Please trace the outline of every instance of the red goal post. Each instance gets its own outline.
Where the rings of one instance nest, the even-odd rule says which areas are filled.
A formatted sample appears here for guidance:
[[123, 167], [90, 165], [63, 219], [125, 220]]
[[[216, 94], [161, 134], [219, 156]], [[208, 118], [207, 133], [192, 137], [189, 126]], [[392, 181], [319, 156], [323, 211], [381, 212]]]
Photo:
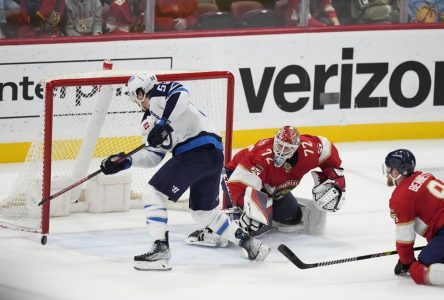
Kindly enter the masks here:
[[[48, 79], [42, 84], [45, 92], [42, 125], [39, 135], [32, 143], [25, 162], [34, 171], [19, 177], [10, 196], [0, 202], [0, 225], [28, 231], [40, 232], [45, 235], [49, 232], [49, 224], [51, 213], [50, 200], [42, 206], [40, 216], [37, 210], [37, 203], [51, 196], [55, 180], [68, 177], [64, 187], [68, 186], [99, 167], [100, 160], [107, 156], [121, 151], [128, 152], [145, 141], [137, 131], [141, 118], [140, 110], [127, 96], [126, 84], [130, 76], [139, 70], [124, 71], [105, 70], [101, 71], [66, 75]], [[222, 133], [225, 150], [225, 161], [231, 159], [232, 143], [234, 92], [234, 75], [226, 71], [163, 71], [149, 70], [156, 74], [159, 81], [179, 81], [189, 90], [193, 104], [209, 116]], [[140, 194], [140, 182], [146, 182], [147, 174], [140, 179], [132, 173], [133, 179], [131, 183], [132, 195]], [[70, 196], [75, 202], [81, 193], [81, 187]], [[37, 197], [39, 186], [41, 187], [41, 197]], [[29, 191], [31, 186], [35, 191]]]

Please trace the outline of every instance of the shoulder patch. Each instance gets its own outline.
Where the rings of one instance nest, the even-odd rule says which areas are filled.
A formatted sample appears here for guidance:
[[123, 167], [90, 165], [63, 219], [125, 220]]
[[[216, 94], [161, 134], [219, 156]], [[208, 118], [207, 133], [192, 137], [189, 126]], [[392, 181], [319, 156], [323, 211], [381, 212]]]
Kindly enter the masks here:
[[396, 215], [396, 214], [392, 209], [390, 212], [390, 216], [394, 221], [396, 224], [397, 224], [399, 220]]
[[258, 176], [264, 171], [264, 168], [261, 166], [257, 165], [253, 165], [250, 170], [250, 172]]

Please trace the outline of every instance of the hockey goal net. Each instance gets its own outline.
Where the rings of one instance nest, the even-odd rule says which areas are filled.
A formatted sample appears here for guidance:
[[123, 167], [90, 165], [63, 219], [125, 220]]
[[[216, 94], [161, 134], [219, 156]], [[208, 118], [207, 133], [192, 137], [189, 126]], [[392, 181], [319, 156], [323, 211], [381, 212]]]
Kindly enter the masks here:
[[[42, 84], [45, 96], [40, 114], [41, 118], [41, 127], [30, 147], [25, 162], [24, 171], [18, 178], [9, 196], [0, 201], [0, 226], [46, 234], [49, 230], [49, 223], [52, 203], [59, 200], [55, 198], [39, 207], [38, 203], [54, 194], [53, 189], [57, 182], [63, 188], [67, 187], [99, 169], [100, 161], [107, 156], [120, 152], [128, 153], [145, 142], [141, 134], [140, 122], [144, 113], [128, 98], [126, 84], [130, 75], [138, 71], [103, 70], [95, 72], [71, 74], [45, 80]], [[211, 119], [222, 134], [224, 144], [226, 161], [231, 155], [234, 78], [232, 74], [224, 71], [210, 72], [184, 72], [183, 71], [155, 71], [159, 81], [180, 81], [190, 92], [192, 102]], [[140, 200], [142, 191], [151, 176], [157, 169], [142, 169], [133, 167], [128, 170], [131, 174], [131, 201]], [[68, 192], [71, 203], [84, 204], [84, 183]], [[187, 200], [185, 195], [181, 206], [187, 208]]]

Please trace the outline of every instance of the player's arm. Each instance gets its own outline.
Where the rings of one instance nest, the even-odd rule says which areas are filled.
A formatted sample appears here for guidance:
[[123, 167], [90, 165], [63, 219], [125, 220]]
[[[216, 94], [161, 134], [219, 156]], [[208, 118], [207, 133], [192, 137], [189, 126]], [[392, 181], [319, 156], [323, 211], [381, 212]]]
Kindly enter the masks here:
[[408, 273], [411, 265], [416, 260], [415, 258], [413, 248], [416, 235], [415, 230], [415, 216], [411, 209], [404, 204], [403, 205], [395, 199], [400, 196], [395, 193], [390, 201], [390, 215], [395, 222], [396, 226], [395, 230], [396, 238], [396, 248], [399, 258], [397, 264], [395, 265], [394, 272], [397, 275], [403, 275]]
[[314, 187], [312, 191], [315, 203], [319, 209], [334, 212], [340, 209], [343, 205], [345, 201], [345, 192], [346, 186], [345, 182], [344, 171], [341, 166], [342, 162], [339, 156], [336, 146], [327, 139], [320, 136], [315, 138], [318, 142], [319, 156], [319, 166], [322, 171], [312, 171], [312, 175], [314, 180]]
[[189, 103], [189, 93], [187, 89], [181, 84], [177, 82], [171, 82], [168, 87], [164, 87], [168, 90], [165, 96], [165, 106], [164, 110], [162, 114], [162, 118], [168, 120], [172, 122], [176, 121], [180, 116], [186, 110]]
[[415, 221], [415, 214], [413, 210], [413, 206], [408, 205], [407, 201], [400, 202], [398, 197], [403, 197], [406, 201], [406, 196], [398, 193], [394, 193], [390, 202], [390, 214], [396, 225], [395, 231], [396, 241], [396, 249], [398, 253], [399, 257], [401, 263], [405, 265], [409, 265], [416, 260], [414, 254], [413, 248], [416, 236], [415, 229], [416, 222]]
[[[130, 157], [125, 157], [125, 154], [122, 152], [110, 156], [102, 161], [100, 167], [103, 173], [107, 175], [117, 173], [121, 171], [129, 168], [133, 165], [139, 167], [148, 168], [152, 168], [158, 165], [162, 160], [164, 158], [167, 151], [161, 148], [155, 148], [148, 145], [142, 150], [134, 154]], [[145, 140], [153, 128], [156, 119], [147, 111], [144, 116], [140, 126], [141, 134]]]
[[150, 96], [165, 96], [165, 106], [161, 118], [155, 122], [154, 126], [148, 136], [148, 144], [153, 147], [159, 147], [173, 130], [170, 124], [171, 122], [175, 122], [186, 109], [189, 102], [188, 99], [188, 92], [180, 83], [174, 82], [168, 83], [159, 83]]
[[260, 177], [252, 172], [247, 167], [242, 164], [238, 164], [231, 175], [227, 183], [230, 193], [232, 199], [233, 205], [243, 209], [244, 205], [244, 198], [245, 192], [247, 187], [251, 187], [259, 191], [262, 187], [262, 181]]

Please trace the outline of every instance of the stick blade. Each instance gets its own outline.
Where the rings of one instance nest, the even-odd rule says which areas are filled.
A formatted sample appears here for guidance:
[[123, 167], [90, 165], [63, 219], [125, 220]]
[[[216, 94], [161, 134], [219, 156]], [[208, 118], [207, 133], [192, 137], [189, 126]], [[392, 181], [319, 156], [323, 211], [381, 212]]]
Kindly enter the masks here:
[[311, 267], [309, 265], [304, 263], [294, 254], [292, 250], [289, 249], [286, 245], [282, 244], [281, 243], [278, 247], [278, 251], [280, 252], [289, 260], [296, 266], [301, 269], [306, 269]]

